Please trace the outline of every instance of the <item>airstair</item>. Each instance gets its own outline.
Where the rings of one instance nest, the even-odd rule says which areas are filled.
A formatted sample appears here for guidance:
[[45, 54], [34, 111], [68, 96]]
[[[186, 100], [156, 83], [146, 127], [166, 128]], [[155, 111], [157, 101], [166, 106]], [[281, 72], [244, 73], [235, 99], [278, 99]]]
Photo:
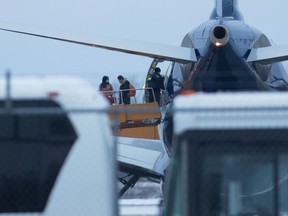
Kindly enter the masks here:
[[[110, 116], [112, 120], [116, 120], [118, 124], [117, 136], [126, 137], [136, 138], [153, 139], [159, 139], [158, 130], [158, 124], [160, 123], [161, 117], [160, 111], [158, 103], [154, 100], [156, 102], [143, 102], [137, 103], [137, 99], [135, 97], [131, 97], [131, 104], [119, 104], [116, 96], [120, 94], [121, 96], [121, 91], [112, 91], [115, 98], [115, 103], [111, 105], [111, 109]], [[149, 88], [144, 89], [136, 89], [136, 94], [145, 91], [149, 90]]]

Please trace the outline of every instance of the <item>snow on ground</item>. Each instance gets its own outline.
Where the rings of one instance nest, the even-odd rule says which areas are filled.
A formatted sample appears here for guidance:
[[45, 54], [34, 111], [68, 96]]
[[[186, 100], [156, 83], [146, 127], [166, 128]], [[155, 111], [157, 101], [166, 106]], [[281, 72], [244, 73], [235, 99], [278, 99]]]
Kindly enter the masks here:
[[159, 216], [161, 212], [161, 199], [122, 199], [120, 200], [119, 201], [119, 212], [120, 216]]
[[[120, 216], [159, 216], [161, 213], [162, 204], [161, 199], [162, 201], [162, 195], [159, 183], [153, 182], [146, 179], [140, 179], [133, 188], [128, 189], [128, 190], [119, 200], [119, 210]], [[119, 182], [119, 189], [122, 185]]]

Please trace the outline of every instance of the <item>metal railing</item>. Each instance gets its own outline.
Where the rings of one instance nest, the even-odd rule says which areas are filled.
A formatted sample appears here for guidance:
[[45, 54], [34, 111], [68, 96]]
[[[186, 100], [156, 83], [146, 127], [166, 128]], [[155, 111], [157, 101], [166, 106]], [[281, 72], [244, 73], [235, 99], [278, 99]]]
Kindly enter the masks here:
[[[103, 96], [107, 97], [107, 95], [112, 95], [113, 99], [114, 97], [114, 103], [112, 104], [120, 104], [120, 100], [123, 104], [123, 92], [128, 92], [132, 89], [125, 89], [121, 90], [105, 91], [100, 91], [100, 92]], [[140, 103], [147, 103], [145, 102], [149, 100], [147, 100], [146, 95], [150, 94], [152, 91], [153, 97], [153, 101], [156, 102], [155, 94], [153, 88], [149, 87], [145, 88], [136, 88], [135, 91], [136, 91], [136, 95], [131, 97], [129, 98], [133, 98], [134, 102], [134, 104], [138, 104], [136, 96], [137, 95], [138, 96], [137, 92], [142, 91], [144, 91], [144, 97], [142, 102]], [[149, 93], [146, 93], [147, 92]]]

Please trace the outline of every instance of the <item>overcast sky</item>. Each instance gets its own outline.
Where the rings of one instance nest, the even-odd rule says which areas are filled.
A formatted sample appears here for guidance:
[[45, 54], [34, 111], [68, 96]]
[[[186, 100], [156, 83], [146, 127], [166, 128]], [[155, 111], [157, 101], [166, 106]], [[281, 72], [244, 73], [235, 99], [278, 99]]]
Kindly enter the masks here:
[[[55, 30], [59, 29], [63, 32], [74, 32], [78, 34], [93, 34], [166, 44], [179, 46], [185, 34], [203, 22], [208, 20], [214, 4], [214, 0], [93, 0], [5, 0], [1, 0], [0, 23], [15, 23], [30, 26], [36, 29], [40, 27]], [[99, 83], [103, 75], [109, 75], [111, 81], [115, 80], [118, 74], [139, 79], [144, 78], [152, 59], [84, 46], [0, 31], [0, 74], [3, 75], [8, 68], [14, 75], [25, 74], [76, 74], [85, 77], [93, 83]], [[287, 23], [288, 17], [287, 8], [288, 4], [287, 0], [239, 0], [239, 7], [247, 23], [262, 31], [277, 44], [288, 44], [288, 30]]]

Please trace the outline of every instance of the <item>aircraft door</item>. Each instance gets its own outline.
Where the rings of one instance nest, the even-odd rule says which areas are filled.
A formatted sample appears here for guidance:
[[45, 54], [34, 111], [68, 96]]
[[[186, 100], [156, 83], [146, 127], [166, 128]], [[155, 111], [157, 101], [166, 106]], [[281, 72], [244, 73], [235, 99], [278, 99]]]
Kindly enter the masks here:
[[177, 94], [177, 93], [183, 89], [183, 83], [184, 81], [183, 76], [181, 71], [181, 67], [179, 63], [174, 63], [173, 68], [169, 77], [172, 82], [173, 89], [173, 93], [172, 97]]

